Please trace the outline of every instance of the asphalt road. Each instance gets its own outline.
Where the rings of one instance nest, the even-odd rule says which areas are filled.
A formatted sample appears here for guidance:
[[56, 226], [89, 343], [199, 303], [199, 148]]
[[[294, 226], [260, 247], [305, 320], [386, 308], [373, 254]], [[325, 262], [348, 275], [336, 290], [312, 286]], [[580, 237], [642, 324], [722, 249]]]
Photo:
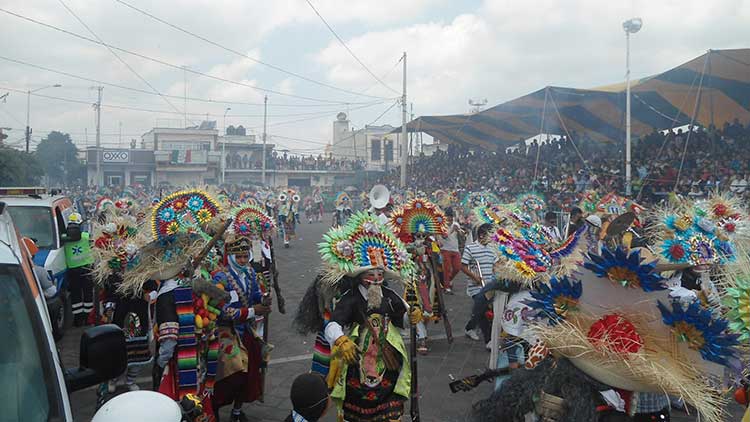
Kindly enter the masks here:
[[[270, 340], [275, 346], [268, 372], [265, 402], [245, 405], [244, 411], [252, 422], [281, 421], [290, 413], [289, 390], [294, 377], [310, 369], [313, 336], [301, 337], [291, 330], [291, 320], [297, 305], [320, 265], [317, 243], [329, 225], [322, 223], [309, 225], [305, 223], [298, 228], [298, 237], [289, 249], [277, 248], [277, 256], [281, 288], [287, 304], [287, 314], [281, 315], [275, 306], [270, 319]], [[471, 392], [451, 394], [448, 385], [451, 376], [458, 378], [481, 372], [486, 368], [489, 355], [482, 344], [470, 340], [463, 335], [463, 327], [468, 318], [471, 303], [464, 293], [466, 280], [460, 274], [455, 283], [455, 294], [446, 296], [455, 338], [453, 344], [448, 344], [442, 324], [429, 326], [430, 350], [428, 355], [419, 357], [418, 365], [421, 419], [425, 422], [454, 422], [465, 421], [473, 403], [491, 394], [491, 384], [485, 383]], [[88, 421], [94, 415], [96, 396], [94, 387], [71, 394], [71, 402], [76, 421]], [[68, 367], [77, 366], [80, 329], [75, 329], [68, 332], [60, 345], [62, 361]], [[144, 370], [138, 380], [140, 387], [144, 389], [151, 387], [150, 374]], [[739, 406], [732, 406], [728, 409], [732, 415], [727, 421], [739, 421], [741, 417]], [[672, 418], [676, 421], [693, 421], [697, 418], [678, 412]], [[222, 421], [228, 421], [228, 410], [223, 408]], [[333, 411], [323, 421], [334, 422]], [[126, 390], [120, 386], [118, 393]]]

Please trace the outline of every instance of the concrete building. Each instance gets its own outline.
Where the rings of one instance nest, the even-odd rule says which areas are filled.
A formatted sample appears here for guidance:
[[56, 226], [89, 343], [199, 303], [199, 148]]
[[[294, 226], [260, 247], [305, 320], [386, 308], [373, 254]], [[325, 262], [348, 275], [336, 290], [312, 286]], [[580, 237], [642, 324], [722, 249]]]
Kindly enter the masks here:
[[155, 185], [167, 184], [177, 186], [209, 184], [215, 184], [219, 182], [221, 154], [217, 149], [218, 132], [214, 121], [203, 121], [200, 126], [185, 128], [155, 128], [142, 135], [142, 145], [144, 149], [153, 151], [155, 164]]
[[[143, 134], [138, 148], [132, 143], [130, 148], [99, 150], [99, 173], [97, 173], [97, 150], [94, 146], [87, 149], [86, 156], [88, 179], [90, 185], [103, 184], [107, 186], [140, 184], [156, 187], [160, 185], [189, 186], [224, 183], [247, 185], [261, 185], [263, 147], [255, 135], [247, 133], [241, 126], [237, 128], [228, 127], [224, 136], [219, 135], [214, 121], [205, 121], [198, 126], [187, 128], [156, 127]], [[275, 145], [267, 142], [266, 147], [267, 166], [266, 183], [274, 187], [292, 186], [299, 187], [316, 186], [329, 187], [356, 184], [359, 175], [354, 170], [299, 170], [275, 169], [274, 158]], [[388, 161], [389, 166], [394, 165], [393, 142], [386, 135], [393, 127], [383, 126], [360, 131], [348, 132], [352, 139], [351, 145], [362, 150], [359, 154], [361, 160], [367, 159], [368, 170], [382, 170]]]
[[[105, 186], [122, 186], [138, 184], [146, 186], [152, 186], [155, 179], [155, 168], [154, 151], [139, 149], [115, 149], [107, 148], [100, 150], [100, 175], [99, 179]], [[97, 185], [97, 149], [89, 146], [86, 150], [86, 161], [88, 185]]]
[[399, 143], [401, 134], [390, 134], [394, 127], [390, 125], [377, 126], [373, 125], [367, 125], [361, 129], [353, 130], [346, 114], [342, 112], [337, 115], [337, 119], [333, 123], [333, 131], [332, 142], [328, 150], [337, 158], [364, 161], [366, 170], [371, 171], [384, 171], [400, 164]]

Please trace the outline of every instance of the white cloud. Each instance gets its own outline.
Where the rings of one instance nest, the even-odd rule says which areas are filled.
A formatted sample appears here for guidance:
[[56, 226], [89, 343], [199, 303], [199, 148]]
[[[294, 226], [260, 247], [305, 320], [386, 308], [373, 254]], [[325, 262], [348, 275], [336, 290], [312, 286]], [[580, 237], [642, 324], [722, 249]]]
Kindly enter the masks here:
[[[394, 90], [401, 91], [401, 67], [393, 67], [403, 51], [408, 51], [408, 92], [418, 115], [467, 112], [467, 98], [486, 98], [494, 105], [548, 85], [591, 87], [619, 81], [624, 77], [624, 38], [620, 23], [635, 14], [644, 18], [644, 30], [632, 37], [634, 78], [661, 72], [714, 48], [742, 48], [750, 37], [750, 2], [739, 0], [677, 0], [624, 2], [537, 0], [524, 1], [486, 0], [479, 5], [443, 0], [310, 0], [359, 57]], [[176, 0], [170, 1], [126, 0], [138, 7], [217, 42], [293, 71], [352, 91], [391, 97], [397, 95], [379, 85], [359, 66], [330, 34], [304, 0], [249, 1], [243, 0]], [[187, 36], [112, 1], [64, 0], [104, 41], [173, 63], [255, 86], [267, 87], [287, 94], [358, 101], [362, 98], [335, 92], [277, 72]], [[141, 89], [150, 90], [104, 48], [0, 13], [0, 55]], [[88, 127], [89, 139], [93, 143], [93, 112], [89, 104], [64, 103], [42, 98], [32, 98], [32, 125], [40, 136], [44, 130], [58, 129], [78, 134]], [[43, 93], [94, 102], [95, 94], [90, 83], [0, 61], [0, 86], [24, 90], [60, 82], [64, 87]], [[54, 0], [5, 0], [4, 8], [89, 36], [86, 30]], [[188, 95], [262, 104], [263, 93], [255, 89], [224, 83], [188, 74]], [[183, 95], [183, 72], [122, 53], [122, 57], [158, 90], [178, 96]], [[106, 109], [102, 119], [103, 133], [116, 134], [120, 120], [126, 134], [145, 132], [159, 119], [179, 120], [181, 116]], [[328, 140], [336, 111], [328, 117], [270, 128], [269, 132], [285, 136]], [[162, 98], [105, 87], [104, 103], [172, 111]], [[273, 95], [270, 99], [269, 114], [306, 113], [338, 107], [281, 108], [276, 105], [305, 101]], [[25, 121], [25, 95], [12, 92], [3, 109]], [[226, 104], [188, 103], [188, 112], [207, 113], [220, 120]], [[358, 126], [371, 121], [389, 105], [385, 104], [349, 113]], [[262, 106], [233, 106], [232, 114], [262, 115]], [[262, 125], [261, 117], [236, 118], [228, 123], [256, 127]], [[286, 57], [278, 43], [300, 47], [304, 54]], [[396, 107], [378, 122], [396, 124], [401, 120]], [[19, 126], [7, 113], [0, 113], [0, 125]], [[285, 139], [284, 145], [308, 148], [313, 145]], [[295, 119], [291, 116], [269, 119], [269, 123]], [[169, 100], [181, 109], [182, 99]]]
[[[467, 99], [471, 97], [485, 97], [495, 104], [520, 96], [549, 84], [586, 88], [619, 81], [624, 78], [624, 33], [620, 24], [634, 13], [629, 5], [592, 0], [570, 1], [540, 0], [521, 2], [506, 0], [487, 0], [478, 10], [446, 22], [419, 23], [397, 28], [368, 32], [346, 41], [377, 74], [387, 71], [388, 65], [404, 48], [408, 53], [408, 92], [421, 114], [438, 113], [461, 113], [468, 110]], [[632, 70], [636, 78], [666, 70], [703, 53], [708, 49], [748, 47], [744, 44], [750, 37], [750, 3], [737, 0], [729, 0], [708, 4], [697, 1], [645, 2], [634, 12], [645, 20], [643, 30], [632, 37]], [[332, 42], [314, 57], [327, 69], [330, 82], [350, 87], [364, 86], [373, 80], [337, 43]], [[400, 71], [390, 75], [387, 83], [400, 90]]]

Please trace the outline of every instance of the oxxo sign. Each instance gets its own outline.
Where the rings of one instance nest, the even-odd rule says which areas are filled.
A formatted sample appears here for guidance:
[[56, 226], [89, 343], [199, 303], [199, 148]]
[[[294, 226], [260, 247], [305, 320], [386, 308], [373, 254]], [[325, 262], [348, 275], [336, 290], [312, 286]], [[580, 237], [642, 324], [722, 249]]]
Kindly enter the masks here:
[[129, 151], [125, 150], [106, 150], [102, 152], [102, 161], [110, 163], [129, 163]]

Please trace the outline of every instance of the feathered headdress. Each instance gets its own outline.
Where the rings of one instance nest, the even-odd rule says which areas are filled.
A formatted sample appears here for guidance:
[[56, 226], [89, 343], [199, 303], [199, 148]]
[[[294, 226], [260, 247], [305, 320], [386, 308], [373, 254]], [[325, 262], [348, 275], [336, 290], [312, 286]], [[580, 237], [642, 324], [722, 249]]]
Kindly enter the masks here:
[[348, 194], [348, 193], [342, 191], [338, 193], [335, 199], [335, 204], [336, 208], [340, 208], [346, 206], [351, 206], [351, 200]]
[[590, 214], [597, 212], [597, 205], [600, 199], [599, 194], [594, 190], [588, 190], [582, 193], [581, 200], [579, 206], [585, 213]]
[[708, 310], [698, 301], [684, 303], [671, 296], [660, 275], [655, 272], [655, 263], [644, 262], [638, 250], [609, 249], [605, 248], [600, 255], [591, 255], [571, 278], [555, 279], [534, 291], [529, 305], [540, 311], [540, 318], [532, 322], [531, 329], [555, 353], [569, 358], [574, 365], [599, 382], [618, 388], [633, 391], [665, 393], [683, 398], [697, 409], [706, 420], [721, 421], [723, 403], [716, 378], [723, 376], [724, 366], [734, 366], [738, 336], [727, 329], [727, 321]]
[[103, 196], [97, 202], [95, 208], [95, 210], [98, 214], [98, 212], [102, 212], [108, 208], [114, 208], [115, 206], [113, 201], [109, 197]]
[[264, 209], [259, 206], [248, 203], [243, 205], [236, 207], [231, 210], [231, 215], [233, 216], [232, 231], [234, 235], [242, 237], [259, 237], [263, 234], [270, 233], [274, 231], [276, 227], [274, 220], [266, 213]]
[[[727, 235], [725, 230], [729, 227], [737, 227], [727, 220], [721, 219], [711, 211], [707, 211], [689, 202], [685, 202], [676, 207], [655, 209], [652, 218], [656, 223], [651, 230], [659, 253], [667, 262], [675, 264], [686, 264], [692, 266], [732, 263], [738, 259], [747, 259], [737, 252], [736, 237]], [[737, 224], [743, 224], [740, 217]]]
[[92, 224], [93, 253], [95, 257], [95, 265], [92, 270], [92, 274], [96, 283], [100, 285], [105, 285], [110, 276], [115, 273], [124, 271], [131, 268], [138, 263], [138, 250], [147, 243], [149, 238], [139, 226], [135, 217], [116, 212], [111, 207], [103, 212], [104, 220], [95, 219]]
[[520, 194], [516, 199], [516, 203], [517, 207], [527, 214], [534, 215], [540, 212], [545, 209], [546, 205], [544, 197], [542, 194], [535, 192], [530, 192], [528, 193]]
[[504, 209], [497, 205], [484, 205], [482, 206], [476, 207], [473, 209], [473, 213], [477, 220], [480, 224], [489, 223], [489, 224], [498, 225], [502, 224], [507, 218], [506, 214], [507, 210]]
[[147, 280], [166, 280], [178, 276], [189, 259], [199, 253], [215, 230], [220, 219], [221, 209], [213, 198], [203, 191], [197, 189], [177, 192], [165, 197], [152, 209], [151, 222], [152, 241], [140, 249], [136, 265], [126, 270], [119, 291], [130, 294], [139, 292]]
[[395, 236], [390, 228], [380, 223], [377, 218], [366, 213], [358, 212], [351, 217], [345, 226], [336, 227], [329, 230], [323, 237], [323, 241], [318, 244], [320, 254], [324, 262], [325, 267], [322, 272], [325, 282], [329, 284], [335, 284], [344, 276], [355, 276], [365, 271], [376, 268], [383, 268], [391, 278], [398, 279], [409, 276], [413, 268], [413, 263], [403, 243]]
[[553, 261], [549, 253], [541, 246], [523, 238], [523, 236], [517, 235], [506, 229], [500, 227], [491, 238], [494, 243], [497, 257], [493, 270], [496, 278], [500, 280], [509, 280], [517, 282], [527, 287], [549, 280]]
[[186, 190], [174, 193], [162, 199], [152, 211], [152, 234], [155, 239], [161, 240], [179, 233], [202, 233], [204, 228], [214, 217], [221, 213], [221, 209], [218, 203], [204, 191], [198, 190]]
[[471, 192], [467, 194], [461, 202], [461, 205], [469, 212], [474, 208], [479, 206], [497, 204], [500, 202], [498, 197], [494, 193], [487, 191], [482, 191], [480, 192]]
[[414, 198], [406, 204], [395, 209], [390, 217], [390, 221], [393, 227], [395, 235], [400, 238], [407, 235], [412, 235], [419, 232], [434, 235], [447, 233], [447, 227], [444, 213], [434, 204], [423, 198]]

